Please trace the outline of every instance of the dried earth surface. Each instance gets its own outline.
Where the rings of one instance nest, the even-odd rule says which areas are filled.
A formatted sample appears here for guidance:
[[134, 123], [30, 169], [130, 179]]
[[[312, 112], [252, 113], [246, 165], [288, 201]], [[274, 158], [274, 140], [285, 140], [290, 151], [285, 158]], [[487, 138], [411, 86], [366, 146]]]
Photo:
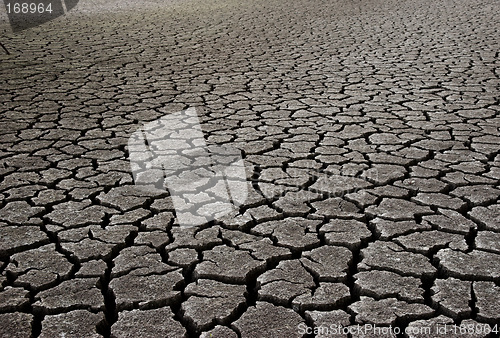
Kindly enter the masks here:
[[[4, 11], [1, 15], [2, 42], [10, 53], [0, 54], [0, 337], [329, 337], [333, 332], [307, 332], [335, 325], [351, 330], [342, 337], [381, 337], [377, 333], [355, 329], [366, 324], [394, 328], [386, 337], [429, 337], [418, 328], [460, 325], [475, 328], [462, 334], [450, 331], [439, 337], [487, 337], [484, 328], [500, 322], [500, 57], [499, 0], [294, 0], [118, 1], [81, 1], [73, 11], [47, 24], [15, 34], [10, 32]], [[179, 227], [168, 191], [147, 191], [135, 185], [129, 163], [127, 140], [141, 125], [190, 107], [196, 107], [207, 143], [241, 149], [246, 168], [249, 196], [236, 213], [194, 228]]]

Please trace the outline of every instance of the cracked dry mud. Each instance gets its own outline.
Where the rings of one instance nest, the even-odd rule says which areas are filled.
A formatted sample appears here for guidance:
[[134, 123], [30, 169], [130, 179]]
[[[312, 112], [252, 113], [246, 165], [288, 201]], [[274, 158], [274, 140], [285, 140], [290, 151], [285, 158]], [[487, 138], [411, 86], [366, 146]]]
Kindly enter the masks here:
[[[2, 12], [2, 42], [11, 53], [0, 55], [0, 283], [0, 337], [302, 337], [299, 328], [339, 325], [350, 329], [366, 323], [412, 329], [449, 324], [492, 325], [500, 321], [500, 209], [499, 2], [494, 0], [397, 1], [393, 0], [243, 1], [239, 0], [112, 2], [83, 1], [64, 17], [15, 35], [10, 34]], [[243, 152], [248, 181], [248, 198], [238, 212], [196, 228], [176, 227], [175, 210], [167, 192], [149, 192], [134, 185], [128, 157], [127, 139], [144, 123], [195, 106], [208, 144], [229, 145]], [[449, 333], [444, 337], [487, 337], [482, 331], [464, 335]], [[377, 337], [372, 332], [354, 332], [343, 337]], [[405, 337], [427, 337], [414, 331]]]

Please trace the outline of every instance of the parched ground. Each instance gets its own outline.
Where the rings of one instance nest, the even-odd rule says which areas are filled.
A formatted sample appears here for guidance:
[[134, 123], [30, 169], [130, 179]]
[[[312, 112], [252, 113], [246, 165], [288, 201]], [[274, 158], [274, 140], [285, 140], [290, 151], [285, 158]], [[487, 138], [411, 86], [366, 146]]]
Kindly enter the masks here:
[[[500, 319], [500, 119], [499, 90], [500, 2], [495, 0], [279, 0], [133, 1], [81, 1], [75, 10], [45, 25], [16, 34], [10, 33], [3, 11], [0, 40], [11, 53], [0, 55], [0, 337], [302, 337], [316, 328], [318, 338], [331, 336], [333, 327], [350, 328], [349, 337], [379, 337], [383, 334], [367, 330], [366, 324], [393, 328], [386, 336], [409, 337], [483, 337]], [[190, 107], [197, 107], [208, 143], [232, 145], [242, 151], [247, 169], [249, 196], [238, 213], [196, 228], [181, 228], [175, 225], [175, 212], [167, 192], [148, 192], [134, 185], [128, 158], [127, 140], [142, 124]], [[419, 333], [420, 329], [441, 327], [449, 323], [447, 333]]]

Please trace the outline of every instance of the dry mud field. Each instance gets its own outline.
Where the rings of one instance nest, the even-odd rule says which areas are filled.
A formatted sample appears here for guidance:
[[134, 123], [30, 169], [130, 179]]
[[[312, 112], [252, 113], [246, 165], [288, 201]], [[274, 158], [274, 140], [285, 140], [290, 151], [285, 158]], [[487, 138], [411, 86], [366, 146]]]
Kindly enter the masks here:
[[[1, 41], [8, 52], [0, 52], [0, 337], [413, 337], [498, 337], [500, 314], [500, 116], [499, 93], [500, 2], [495, 0], [306, 0], [125, 1], [81, 1], [73, 11], [43, 25], [13, 34], [3, 7], [0, 16]], [[238, 151], [244, 164], [237, 186], [223, 180], [181, 196], [184, 202], [175, 203], [173, 191], [140, 185], [131, 164], [131, 138], [142, 130], [184, 111], [195, 111], [193, 129], [176, 129], [176, 139], [165, 137], [161, 156], [192, 146], [196, 135], [203, 146], [226, 146]], [[225, 182], [238, 204], [217, 195], [220, 182]], [[178, 122], [166, 122], [166, 126], [154, 130], [158, 135]], [[201, 204], [206, 220], [191, 208]], [[181, 227], [181, 215], [194, 224]], [[184, 166], [183, 158], [166, 164]], [[147, 153], [134, 150], [137, 159]]]

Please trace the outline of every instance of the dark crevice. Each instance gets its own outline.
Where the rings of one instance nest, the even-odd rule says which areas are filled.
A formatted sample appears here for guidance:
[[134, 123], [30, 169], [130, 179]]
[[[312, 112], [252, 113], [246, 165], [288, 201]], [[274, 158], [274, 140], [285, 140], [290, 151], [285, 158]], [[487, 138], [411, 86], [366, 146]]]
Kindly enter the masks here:
[[100, 286], [101, 292], [104, 298], [104, 302], [105, 310], [104, 309], [105, 323], [99, 326], [100, 332], [105, 338], [111, 338], [111, 326], [117, 321], [118, 317], [117, 309], [116, 305], [115, 296], [111, 289], [109, 288], [109, 284], [111, 280], [111, 272], [114, 266], [114, 262], [110, 259], [107, 263], [107, 268], [104, 275], [100, 280]]
[[38, 313], [36, 312], [32, 314], [34, 315], [34, 316], [32, 324], [32, 337], [35, 338], [40, 336], [42, 329], [42, 322], [44, 318], [44, 316], [42, 313]]
[[475, 242], [477, 235], [478, 231], [477, 227], [471, 227], [468, 234], [465, 236], [465, 240], [468, 247], [467, 251], [466, 252], [468, 253], [473, 251], [476, 247]]

